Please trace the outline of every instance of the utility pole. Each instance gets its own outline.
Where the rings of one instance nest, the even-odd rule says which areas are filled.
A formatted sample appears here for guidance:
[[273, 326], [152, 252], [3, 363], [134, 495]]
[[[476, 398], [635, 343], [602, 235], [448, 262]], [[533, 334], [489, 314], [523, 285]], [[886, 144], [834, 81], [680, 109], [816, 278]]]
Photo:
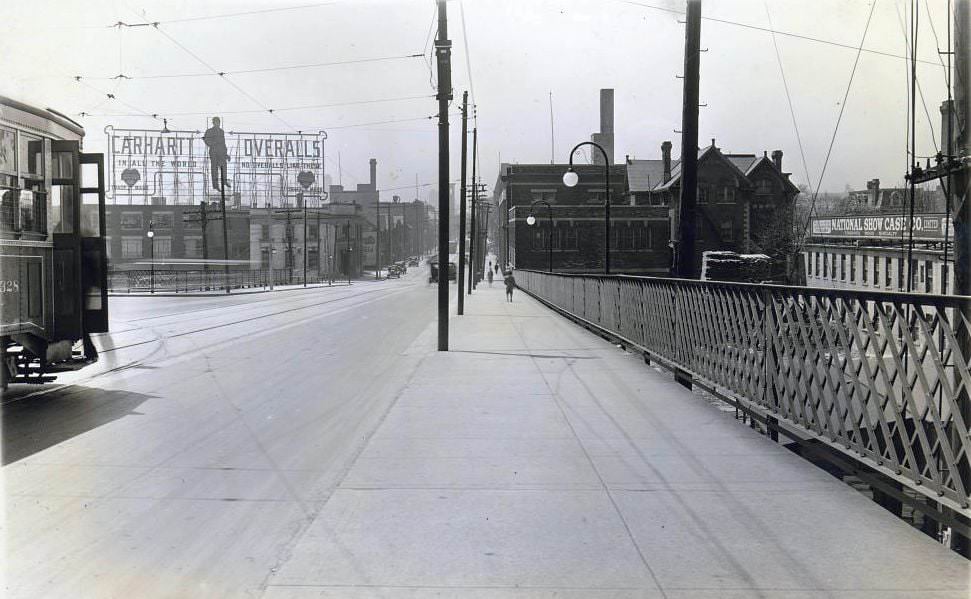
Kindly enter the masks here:
[[[954, 25], [955, 43], [954, 49], [956, 77], [955, 104], [957, 119], [959, 133], [956, 152], [962, 163], [952, 180], [951, 198], [956, 201], [954, 219], [954, 295], [971, 296], [971, 199], [968, 192], [971, 187], [971, 168], [967, 161], [971, 155], [971, 84], [971, 0], [958, 0], [955, 4], [955, 21]], [[961, 307], [965, 326], [958, 326], [959, 319], [953, 323], [961, 354], [967, 358], [971, 353], [971, 331], [967, 325], [971, 320], [971, 301], [964, 301]], [[964, 423], [971, 422], [971, 392], [965, 384], [956, 398]], [[966, 557], [971, 557], [971, 539], [961, 534], [954, 534], [952, 544], [954, 550]], [[966, 485], [971, 481], [971, 468], [966, 460], [962, 460], [958, 467], [958, 474]], [[966, 436], [963, 444], [971, 443]]]
[[[680, 198], [677, 211], [676, 226], [672, 226], [672, 234], [676, 235], [674, 242], [674, 276], [680, 278], [696, 278], [695, 257], [696, 240], [698, 125], [701, 7], [701, 0], [687, 0], [686, 34], [685, 39], [682, 129], [681, 152], [681, 177]], [[609, 249], [609, 238], [606, 245]]]
[[465, 238], [466, 202], [467, 186], [466, 182], [467, 170], [467, 125], [468, 91], [463, 92], [462, 115], [461, 168], [460, 204], [459, 211], [459, 259], [457, 276], [459, 291], [457, 300], [458, 304], [457, 315], [464, 315], [464, 295], [461, 291], [465, 273]]
[[[202, 231], [202, 244], [203, 266], [204, 278], [207, 285], [208, 283], [208, 257], [209, 259], [207, 238], [208, 232], [208, 225], [210, 221], [221, 220], [221, 217], [214, 217], [209, 214], [207, 210], [207, 203], [204, 199], [200, 204], [198, 212], [187, 210], [183, 213], [183, 222], [188, 224], [193, 223], [199, 223]], [[198, 220], [188, 218], [196, 215], [198, 215]]]
[[[452, 98], [450, 57], [451, 41], [447, 39], [447, 27], [446, 0], [437, 0], [438, 12], [438, 33], [435, 44], [437, 60], [439, 136], [439, 209], [438, 252], [439, 260], [438, 295], [438, 351], [448, 351], [448, 297], [449, 293], [448, 280], [449, 263], [448, 259], [449, 241], [448, 219], [449, 215], [449, 141], [448, 104]], [[459, 293], [461, 293], [461, 282], [459, 282]]]
[[220, 187], [221, 205], [222, 227], [224, 250], [224, 272], [226, 280], [226, 293], [230, 294], [230, 270], [228, 240], [228, 220], [226, 214], [226, 202], [225, 193], [226, 177], [225, 170], [220, 169], [221, 183]]
[[308, 251], [308, 219], [306, 201], [302, 191], [297, 194], [298, 203], [302, 204], [303, 212], [303, 287], [307, 287], [307, 273]]
[[[475, 245], [474, 241], [476, 225], [476, 213], [477, 191], [478, 189], [476, 172], [477, 168], [477, 127], [473, 127], [472, 179], [471, 208], [469, 243], [469, 261], [468, 294], [472, 293], [475, 273]], [[459, 285], [459, 290], [461, 294], [462, 283], [460, 280]]]
[[[380, 231], [381, 233], [380, 224], [380, 198], [376, 203], [376, 229], [375, 252], [376, 257], [375, 266], [375, 280], [380, 280]], [[389, 275], [390, 277], [390, 270]]]
[[270, 244], [269, 251], [268, 261], [270, 284], [270, 290], [272, 291], [274, 287], [274, 274], [273, 255], [274, 251], [273, 244], [273, 233], [272, 229], [273, 221], [273, 217], [272, 200], [268, 200], [266, 204], [267, 217], [267, 223], [268, 239]]

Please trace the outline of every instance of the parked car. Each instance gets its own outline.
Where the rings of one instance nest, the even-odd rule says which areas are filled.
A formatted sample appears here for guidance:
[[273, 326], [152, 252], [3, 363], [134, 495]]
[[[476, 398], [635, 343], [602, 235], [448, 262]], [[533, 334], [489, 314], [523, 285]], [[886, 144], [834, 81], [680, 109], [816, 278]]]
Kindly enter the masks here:
[[411, 267], [415, 267], [419, 266], [419, 262], [417, 258], [413, 257], [411, 258], [410, 258], [407, 264], [407, 266]]

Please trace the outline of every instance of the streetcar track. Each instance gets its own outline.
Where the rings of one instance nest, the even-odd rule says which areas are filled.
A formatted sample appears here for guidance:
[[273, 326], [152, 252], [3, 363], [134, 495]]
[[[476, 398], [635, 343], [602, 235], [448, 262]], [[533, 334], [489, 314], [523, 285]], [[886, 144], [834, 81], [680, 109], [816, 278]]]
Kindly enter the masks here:
[[[259, 315], [240, 320], [229, 322], [177, 333], [160, 337], [162, 339], [169, 339], [214, 329], [248, 322], [260, 319], [311, 308], [323, 305], [356, 298], [361, 296], [389, 290], [385, 289], [365, 291], [351, 296], [344, 296], [323, 301], [266, 314]], [[152, 339], [114, 347], [102, 350], [100, 353], [107, 353], [121, 349], [129, 348], [154, 342], [159, 339]], [[127, 332], [146, 329], [131, 329]], [[190, 310], [182, 314], [192, 313]]]
[[[366, 291], [350, 296], [345, 296], [310, 305], [297, 307], [226, 323], [178, 333], [174, 335], [165, 336], [161, 335], [154, 329], [147, 329], [157, 336], [153, 339], [103, 350], [102, 354], [122, 349], [158, 342], [159, 346], [147, 355], [126, 364], [120, 365], [110, 369], [98, 372], [74, 382], [62, 384], [48, 389], [44, 389], [21, 396], [4, 402], [0, 402], [0, 406], [7, 406], [28, 399], [71, 388], [104, 376], [140, 366], [164, 349], [166, 340], [224, 327], [250, 322], [264, 318], [298, 311], [313, 307], [382, 292], [386, 295], [396, 295], [406, 290], [402, 288], [386, 288]], [[215, 343], [216, 346], [254, 334], [251, 332]], [[341, 311], [354, 308], [353, 304], [341, 309]], [[380, 297], [370, 301], [378, 301]], [[265, 329], [261, 333], [269, 332]], [[321, 314], [322, 317], [330, 314]]]

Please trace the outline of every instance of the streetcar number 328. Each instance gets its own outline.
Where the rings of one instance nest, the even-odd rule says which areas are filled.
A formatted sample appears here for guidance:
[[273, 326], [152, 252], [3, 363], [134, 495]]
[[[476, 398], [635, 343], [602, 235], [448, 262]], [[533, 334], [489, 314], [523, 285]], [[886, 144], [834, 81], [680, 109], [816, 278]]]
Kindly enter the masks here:
[[0, 280], [0, 293], [10, 293], [19, 292], [20, 288], [19, 281], [13, 280]]

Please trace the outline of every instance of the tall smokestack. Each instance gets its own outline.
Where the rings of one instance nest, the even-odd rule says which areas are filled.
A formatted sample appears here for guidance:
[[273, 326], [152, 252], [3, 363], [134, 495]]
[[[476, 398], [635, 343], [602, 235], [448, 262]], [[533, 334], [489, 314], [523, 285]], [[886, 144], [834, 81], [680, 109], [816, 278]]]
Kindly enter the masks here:
[[[594, 133], [591, 137], [592, 141], [602, 146], [607, 155], [608, 164], [613, 164], [614, 150], [614, 89], [600, 89], [600, 132]], [[592, 152], [594, 164], [604, 165], [603, 157], [598, 151]]]
[[370, 185], [372, 190], [376, 190], [376, 171], [377, 159], [371, 158], [369, 162], [370, 166]]

